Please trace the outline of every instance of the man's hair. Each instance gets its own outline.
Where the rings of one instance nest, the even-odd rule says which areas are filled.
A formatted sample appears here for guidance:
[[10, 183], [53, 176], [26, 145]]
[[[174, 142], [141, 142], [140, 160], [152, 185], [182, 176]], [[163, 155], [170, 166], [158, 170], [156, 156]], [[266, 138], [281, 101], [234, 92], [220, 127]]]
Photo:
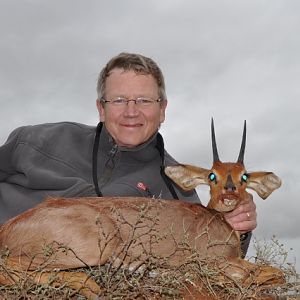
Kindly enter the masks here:
[[129, 53], [125, 53], [123, 52], [116, 56], [111, 59], [102, 70], [99, 75], [97, 83], [97, 92], [99, 101], [104, 97], [105, 89], [106, 78], [109, 76], [111, 71], [116, 68], [122, 69], [125, 71], [133, 71], [138, 74], [147, 75], [152, 75], [156, 81], [159, 89], [159, 96], [162, 100], [166, 100], [166, 95], [164, 79], [161, 69], [159, 67], [152, 59], [139, 54]]

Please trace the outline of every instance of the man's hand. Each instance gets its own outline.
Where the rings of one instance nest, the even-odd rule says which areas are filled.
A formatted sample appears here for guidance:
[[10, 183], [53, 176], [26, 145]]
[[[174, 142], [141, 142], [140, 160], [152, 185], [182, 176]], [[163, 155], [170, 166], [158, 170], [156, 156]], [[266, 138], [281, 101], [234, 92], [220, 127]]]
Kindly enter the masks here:
[[242, 234], [251, 231], [255, 229], [257, 225], [257, 219], [256, 206], [253, 200], [253, 196], [249, 193], [246, 199], [242, 200], [240, 204], [231, 212], [224, 214], [226, 221], [232, 226], [234, 230], [239, 231], [241, 235]]

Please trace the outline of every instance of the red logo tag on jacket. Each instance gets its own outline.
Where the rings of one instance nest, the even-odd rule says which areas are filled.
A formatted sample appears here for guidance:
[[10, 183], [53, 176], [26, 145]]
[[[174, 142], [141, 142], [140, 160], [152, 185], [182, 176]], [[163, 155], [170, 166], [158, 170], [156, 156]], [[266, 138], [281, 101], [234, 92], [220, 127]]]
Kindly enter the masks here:
[[144, 191], [142, 192], [146, 192], [147, 196], [151, 198], [155, 197], [154, 196], [150, 191], [148, 187], [142, 182], [138, 182], [137, 185], [137, 187], [138, 189]]
[[146, 191], [147, 190], [147, 186], [143, 183], [142, 182], [138, 182], [137, 185], [137, 187], [141, 190]]

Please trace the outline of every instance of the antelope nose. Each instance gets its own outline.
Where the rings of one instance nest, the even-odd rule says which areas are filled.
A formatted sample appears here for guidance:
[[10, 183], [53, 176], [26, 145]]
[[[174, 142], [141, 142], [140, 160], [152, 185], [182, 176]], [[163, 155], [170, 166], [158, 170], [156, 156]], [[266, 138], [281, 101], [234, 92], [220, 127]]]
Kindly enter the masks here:
[[226, 183], [224, 187], [226, 191], [228, 191], [232, 192], [236, 190], [236, 187], [233, 182], [231, 175], [228, 175]]

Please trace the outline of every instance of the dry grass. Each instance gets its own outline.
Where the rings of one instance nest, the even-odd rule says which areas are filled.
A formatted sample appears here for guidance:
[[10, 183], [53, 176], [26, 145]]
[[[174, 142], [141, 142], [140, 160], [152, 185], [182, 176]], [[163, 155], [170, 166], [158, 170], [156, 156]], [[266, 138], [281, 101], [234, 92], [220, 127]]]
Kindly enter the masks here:
[[[249, 284], [245, 286], [240, 283], [224, 277], [224, 273], [218, 268], [219, 264], [219, 260], [214, 260], [208, 261], [195, 256], [187, 259], [185, 263], [177, 267], [171, 267], [165, 261], [158, 258], [147, 259], [138, 270], [133, 270], [123, 267], [114, 267], [112, 262], [91, 268], [80, 269], [75, 271], [84, 271], [96, 281], [101, 287], [100, 299], [153, 299], [161, 297], [164, 299], [183, 299], [182, 291], [193, 291], [193, 288], [202, 285], [202, 291], [208, 293], [218, 299], [259, 299], [260, 295], [269, 291], [269, 288], [257, 286], [254, 284]], [[20, 275], [20, 280], [11, 287], [0, 287], [0, 295], [5, 299], [69, 299], [73, 297], [75, 299], [85, 299], [80, 294], [63, 284], [61, 285], [56, 280], [55, 272], [49, 276], [49, 282], [45, 284], [36, 284], [28, 274], [25, 272]], [[279, 290], [272, 288], [272, 293], [279, 294]], [[7, 269], [8, 274], [14, 271]]]

